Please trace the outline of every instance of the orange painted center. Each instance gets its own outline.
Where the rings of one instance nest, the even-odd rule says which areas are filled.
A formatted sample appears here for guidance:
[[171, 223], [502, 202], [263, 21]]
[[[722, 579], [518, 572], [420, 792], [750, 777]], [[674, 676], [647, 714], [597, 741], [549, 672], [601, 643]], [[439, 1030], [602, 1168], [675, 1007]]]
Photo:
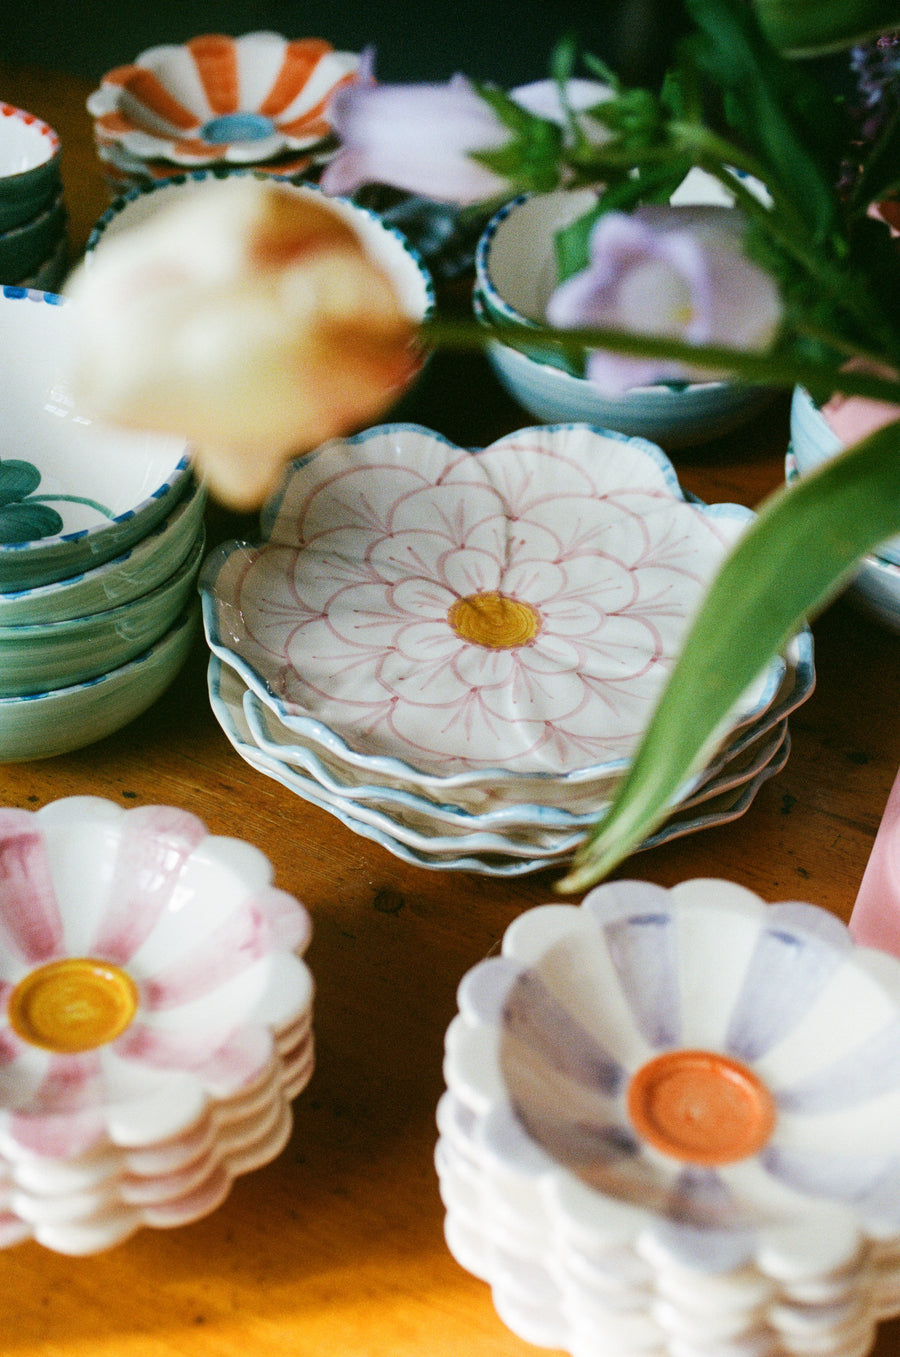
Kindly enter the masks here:
[[447, 622], [461, 639], [490, 648], [513, 648], [526, 644], [537, 635], [541, 627], [541, 614], [529, 603], [514, 599], [497, 592], [492, 591], [468, 595], [454, 603], [447, 614]]
[[29, 1043], [57, 1053], [72, 1053], [93, 1049], [113, 1040], [125, 1030], [133, 1018], [138, 1006], [138, 993], [132, 978], [117, 966], [91, 958], [67, 958], [35, 968], [15, 986], [9, 1001], [9, 1020], [16, 1033]]
[[775, 1107], [771, 1094], [753, 1072], [742, 1064], [716, 1053], [699, 1050], [681, 1050], [664, 1053], [648, 1062], [633, 1075], [628, 1091], [628, 1111], [637, 1132], [650, 1145], [670, 1157], [695, 1165], [716, 1166], [738, 1161], [756, 1153], [769, 1139], [775, 1122]]

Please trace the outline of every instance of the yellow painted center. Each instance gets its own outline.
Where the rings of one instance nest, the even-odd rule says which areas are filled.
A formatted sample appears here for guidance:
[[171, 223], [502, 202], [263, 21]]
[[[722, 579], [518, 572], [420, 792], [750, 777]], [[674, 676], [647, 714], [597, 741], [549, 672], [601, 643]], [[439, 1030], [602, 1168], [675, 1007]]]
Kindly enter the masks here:
[[633, 1123], [641, 1136], [660, 1151], [683, 1162], [711, 1166], [733, 1163], [757, 1153], [768, 1140], [774, 1127], [775, 1107], [771, 1094], [754, 1073], [744, 1065], [721, 1054], [699, 1050], [675, 1050], [652, 1059], [634, 1074], [628, 1092], [628, 1109]]
[[468, 642], [495, 649], [519, 647], [532, 640], [541, 629], [541, 614], [530, 604], [493, 591], [469, 595], [455, 602], [448, 612], [447, 621], [459, 637]]
[[9, 1017], [11, 1025], [18, 1035], [30, 1043], [57, 1053], [71, 1053], [89, 1050], [110, 1042], [122, 1033], [133, 1019], [138, 1006], [138, 993], [132, 978], [118, 966], [91, 958], [67, 958], [35, 968], [15, 986], [9, 1001]]

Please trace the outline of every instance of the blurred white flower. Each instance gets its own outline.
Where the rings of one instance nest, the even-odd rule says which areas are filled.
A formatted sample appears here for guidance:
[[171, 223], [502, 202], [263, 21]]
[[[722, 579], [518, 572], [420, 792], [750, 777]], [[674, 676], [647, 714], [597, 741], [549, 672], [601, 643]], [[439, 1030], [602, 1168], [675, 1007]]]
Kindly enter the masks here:
[[418, 366], [415, 321], [406, 314], [388, 276], [366, 252], [358, 236], [322, 194], [302, 193], [249, 176], [209, 183], [121, 236], [113, 236], [77, 271], [67, 289], [76, 309], [75, 395], [85, 412], [113, 423], [181, 434], [196, 444], [195, 463], [216, 497], [237, 507], [254, 507], [267, 495], [288, 458], [373, 420], [386, 409]]

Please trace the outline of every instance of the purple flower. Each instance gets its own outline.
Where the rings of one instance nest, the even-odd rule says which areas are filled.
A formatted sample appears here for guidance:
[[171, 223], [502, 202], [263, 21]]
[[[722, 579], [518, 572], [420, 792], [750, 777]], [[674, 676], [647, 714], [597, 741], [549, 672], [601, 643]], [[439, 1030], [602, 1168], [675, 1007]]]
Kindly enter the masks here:
[[340, 90], [330, 105], [329, 116], [342, 148], [323, 174], [320, 185], [329, 194], [350, 194], [365, 183], [381, 183], [432, 199], [464, 205], [483, 202], [511, 190], [508, 181], [471, 157], [472, 152], [497, 150], [511, 140], [511, 134], [486, 101], [479, 96], [465, 77], [458, 75], [445, 84], [375, 84], [369, 60], [360, 80]]
[[[610, 212], [600, 217], [592, 233], [588, 268], [559, 285], [547, 304], [546, 319], [558, 328], [609, 327], [641, 335], [670, 337], [694, 344], [721, 344], [750, 349], [765, 348], [775, 335], [781, 315], [780, 297], [772, 279], [745, 256], [742, 249], [744, 218], [732, 207], [642, 207], [630, 214]], [[660, 381], [714, 379], [721, 374], [701, 370], [678, 361], [622, 355], [599, 350], [590, 354], [587, 376], [603, 390], [614, 393]]]

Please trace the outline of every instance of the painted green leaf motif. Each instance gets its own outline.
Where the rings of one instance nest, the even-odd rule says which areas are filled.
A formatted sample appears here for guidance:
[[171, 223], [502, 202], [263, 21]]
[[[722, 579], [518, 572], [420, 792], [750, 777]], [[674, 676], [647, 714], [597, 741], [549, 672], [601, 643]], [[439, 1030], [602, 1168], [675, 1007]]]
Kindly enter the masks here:
[[0, 544], [20, 543], [55, 535], [62, 531], [63, 519], [57, 511], [45, 504], [32, 502], [28, 498], [40, 485], [41, 475], [36, 466], [29, 462], [17, 459], [0, 460]]
[[3, 505], [0, 509], [0, 543], [13, 543], [29, 541], [55, 535], [62, 531], [63, 519], [57, 511], [45, 505], [25, 502]]
[[897, 421], [772, 497], [723, 563], [704, 600], [632, 764], [607, 813], [577, 855], [573, 868], [557, 888], [563, 891], [582, 891], [610, 872], [662, 822], [685, 779], [705, 764], [719, 741], [723, 723], [746, 688], [803, 623], [823, 607], [848, 579], [861, 557], [900, 530], [900, 425]]
[[0, 460], [0, 506], [8, 505], [21, 500], [32, 493], [38, 488], [41, 478], [40, 471], [31, 463], [16, 459]]

